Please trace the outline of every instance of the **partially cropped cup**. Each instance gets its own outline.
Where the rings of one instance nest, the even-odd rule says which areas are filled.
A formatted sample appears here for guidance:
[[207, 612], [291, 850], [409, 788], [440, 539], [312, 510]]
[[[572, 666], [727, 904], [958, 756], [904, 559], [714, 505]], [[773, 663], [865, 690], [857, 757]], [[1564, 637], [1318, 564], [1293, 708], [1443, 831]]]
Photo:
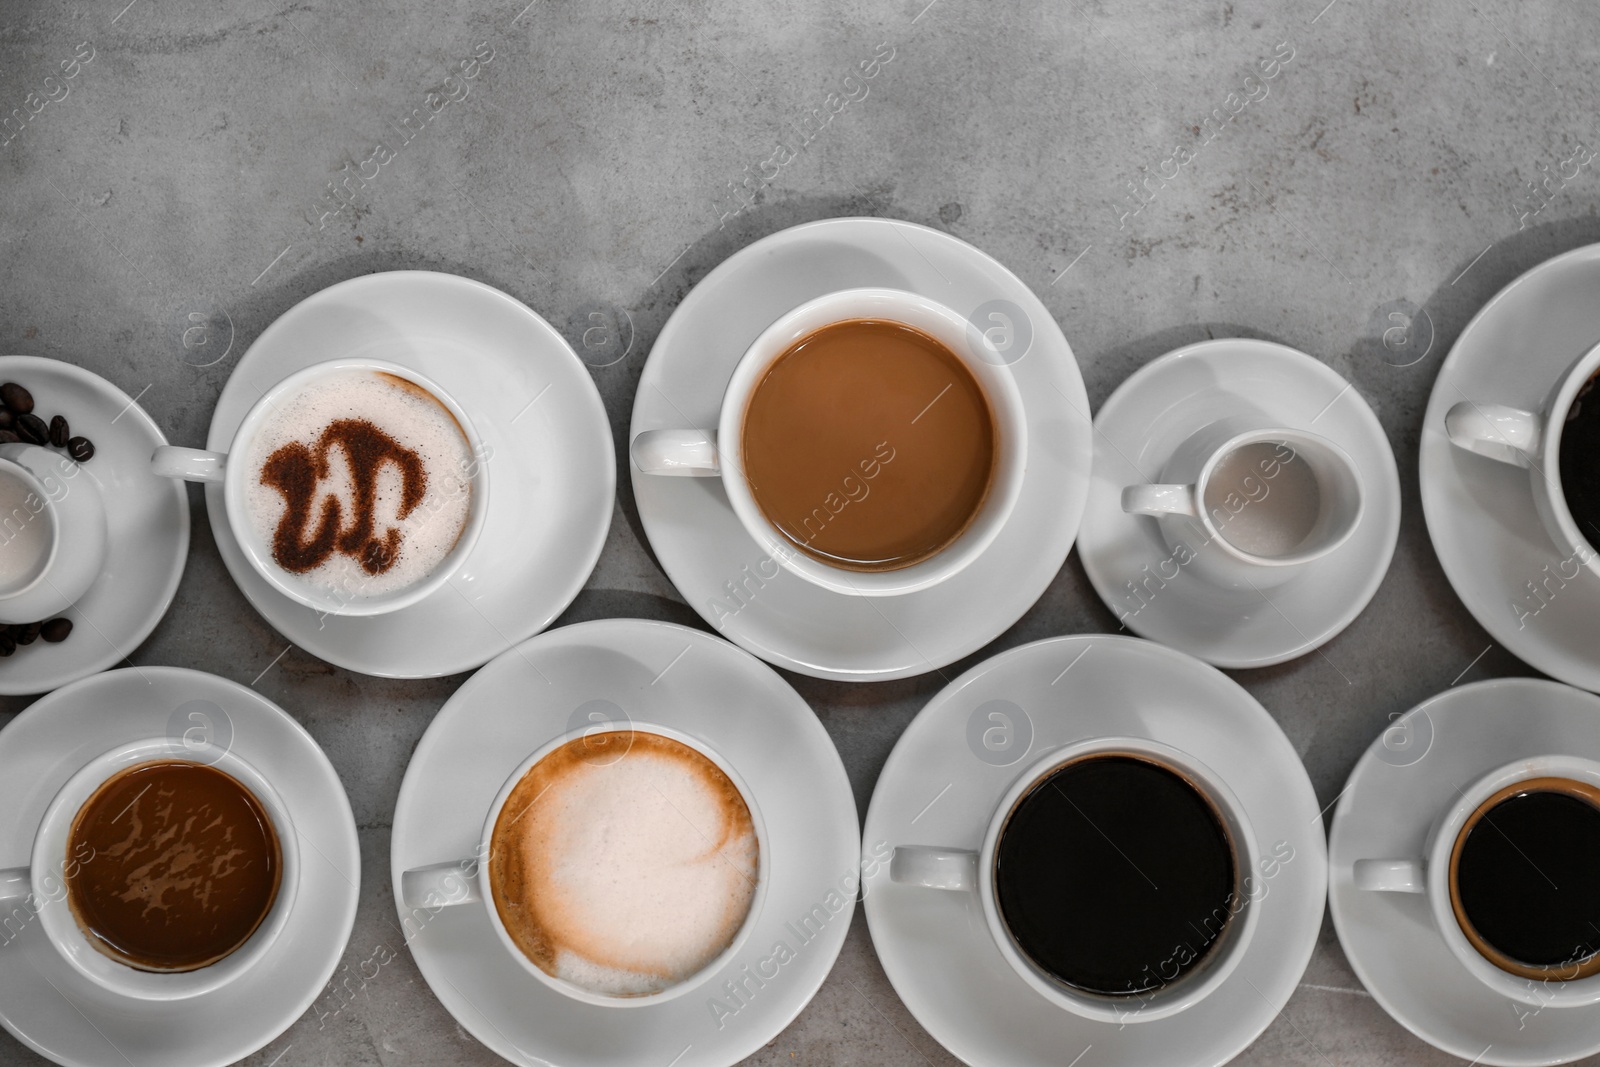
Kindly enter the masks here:
[[1357, 529], [1364, 512], [1364, 489], [1360, 473], [1347, 453], [1333, 441], [1306, 431], [1262, 425], [1246, 417], [1229, 417], [1206, 426], [1182, 442], [1161, 472], [1162, 484], [1131, 485], [1122, 489], [1122, 511], [1157, 518], [1163, 537], [1185, 569], [1225, 588], [1265, 588], [1282, 584], [1345, 544]]
[[226, 453], [170, 446], [157, 448], [150, 461], [157, 475], [222, 484], [228, 524], [250, 565], [278, 592], [326, 615], [369, 616], [393, 612], [419, 602], [446, 583], [473, 549], [487, 516], [489, 452], [465, 411], [438, 384], [407, 368], [368, 358], [329, 359], [291, 375], [267, 391], [243, 418]]
[[1035, 992], [1063, 1009], [1094, 1020], [1124, 1024], [1165, 1019], [1202, 1001], [1220, 986], [1241, 960], [1257, 925], [1257, 851], [1247, 814], [1226, 783], [1193, 756], [1152, 740], [1128, 737], [1091, 738], [1051, 753], [1023, 771], [1000, 798], [978, 850], [938, 845], [898, 845], [891, 858], [890, 877], [896, 883], [977, 895], [991, 938], [1007, 962]]
[[1456, 794], [1454, 801], [1435, 814], [1419, 855], [1360, 859], [1353, 862], [1352, 881], [1358, 890], [1425, 895], [1435, 928], [1462, 967], [1490, 989], [1514, 1001], [1540, 1009], [1600, 1004], [1600, 864], [1600, 762], [1570, 756], [1552, 755], [1519, 760], [1493, 770]]
[[1453, 446], [1528, 471], [1535, 508], [1542, 524], [1563, 557], [1600, 575], [1600, 557], [1593, 546], [1600, 543], [1600, 424], [1600, 397], [1593, 394], [1600, 375], [1600, 344], [1578, 357], [1559, 377], [1540, 407], [1532, 411], [1500, 403], [1489, 397], [1464, 399], [1451, 407], [1445, 415], [1445, 430]]
[[[845, 595], [890, 596], [919, 591], [949, 579], [975, 561], [1001, 532], [1019, 497], [1027, 459], [1027, 429], [1021, 395], [1010, 369], [973, 343], [974, 329], [962, 315], [929, 297], [894, 289], [852, 289], [821, 296], [785, 314], [759, 335], [737, 364], [724, 393], [716, 428], [649, 429], [634, 437], [630, 454], [638, 471], [655, 476], [720, 477], [731, 507], [752, 538], [783, 568], [816, 585]], [[848, 449], [824, 459], [818, 452], [848, 438]]]
[[533, 752], [507, 779], [486, 813], [476, 855], [403, 871], [399, 893], [413, 929], [447, 907], [483, 904], [505, 953], [543, 985], [577, 1002], [612, 1007], [638, 1007], [677, 998], [698, 987], [741, 951], [760, 912], [769, 876], [769, 849], [760, 811], [738, 772], [707, 744], [665, 726], [634, 723], [626, 727], [576, 729]]
[[38, 922], [50, 943], [83, 978], [119, 996], [142, 1001], [181, 1001], [219, 989], [257, 967], [286, 928], [298, 891], [301, 870], [296, 833], [285, 804], [270, 782], [251, 764], [232, 751], [192, 747], [167, 737], [123, 743], [89, 762], [61, 787], [36, 828], [29, 867], [0, 871], [0, 904], [18, 921]]
[[38, 445], [13, 443], [0, 445], [0, 623], [18, 624], [41, 621], [66, 609], [84, 595], [103, 569], [108, 539], [104, 506], [97, 483], [71, 459]]

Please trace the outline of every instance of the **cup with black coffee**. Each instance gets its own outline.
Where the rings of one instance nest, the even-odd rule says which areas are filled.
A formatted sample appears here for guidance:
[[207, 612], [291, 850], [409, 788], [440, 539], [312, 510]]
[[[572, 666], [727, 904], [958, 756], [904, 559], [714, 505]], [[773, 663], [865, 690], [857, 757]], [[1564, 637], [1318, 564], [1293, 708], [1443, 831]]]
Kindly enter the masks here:
[[1200, 762], [1173, 747], [1138, 737], [1105, 737], [1079, 742], [1049, 754], [1022, 773], [1000, 799], [979, 849], [907, 844], [894, 848], [890, 874], [896, 883], [977, 894], [992, 938], [1006, 960], [1033, 989], [1061, 1007], [1083, 1016], [1121, 1024], [1164, 1019], [1199, 1002], [1219, 986], [1238, 963], [1253, 934], [1263, 883], [1253, 875], [1258, 853], [1246, 813], [1228, 786]]
[[665, 428], [641, 431], [630, 448], [636, 470], [658, 476], [720, 477], [730, 506], [752, 537], [780, 566], [815, 584], [846, 595], [887, 596], [918, 591], [948, 579], [981, 555], [1003, 528], [1018, 498], [1026, 465], [1027, 433], [1021, 396], [1010, 367], [982, 358], [967, 320], [949, 307], [919, 294], [890, 289], [853, 289], [821, 296], [780, 317], [753, 342], [735, 367], [723, 397], [716, 430]]
[[1567, 755], [1523, 759], [1494, 770], [1457, 793], [1456, 801], [1435, 817], [1419, 856], [1356, 860], [1351, 873], [1358, 890], [1426, 894], [1434, 922], [1447, 946], [1467, 970], [1492, 989], [1513, 1000], [1542, 1008], [1600, 1004], [1600, 763]]
[[1558, 551], [1566, 559], [1600, 575], [1600, 558], [1594, 546], [1600, 545], [1600, 395], [1595, 392], [1600, 379], [1600, 349], [1600, 344], [1581, 355], [1557, 380], [1541, 406], [1533, 411], [1483, 398], [1464, 399], [1448, 409], [1444, 428], [1454, 446], [1528, 471], [1536, 511]]
[[327, 360], [291, 375], [263, 394], [241, 422], [226, 453], [163, 445], [152, 455], [152, 469], [162, 476], [222, 484], [227, 517], [239, 545], [256, 570], [281, 593], [325, 614], [363, 616], [394, 612], [418, 602], [442, 586], [468, 556], [487, 517], [489, 452], [469, 417], [440, 386], [409, 368], [371, 358]]
[[0, 871], [0, 903], [31, 908], [52, 944], [78, 972], [101, 987], [131, 999], [173, 1001], [198, 996], [230, 983], [259, 963], [286, 928], [297, 893], [300, 868], [296, 835], [284, 803], [262, 774], [235, 752], [199, 752], [165, 738], [126, 743], [96, 758], [69, 779], [48, 806], [36, 834], [29, 868]]
[[621, 729], [586, 728], [564, 735], [532, 754], [508, 777], [487, 813], [475, 856], [404, 871], [399, 889], [403, 905], [421, 923], [444, 907], [482, 903], [506, 953], [541, 983], [576, 1001], [610, 1007], [638, 1007], [678, 997], [698, 986], [740, 951], [760, 910], [767, 880], [768, 854], [760, 812], [736, 771], [705, 743], [670, 728], [636, 723]]

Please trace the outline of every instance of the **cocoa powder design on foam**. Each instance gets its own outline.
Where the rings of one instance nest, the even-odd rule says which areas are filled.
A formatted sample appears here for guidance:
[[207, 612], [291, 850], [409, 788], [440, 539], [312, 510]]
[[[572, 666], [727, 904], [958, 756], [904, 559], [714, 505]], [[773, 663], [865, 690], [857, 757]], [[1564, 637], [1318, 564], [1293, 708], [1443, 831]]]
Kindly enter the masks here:
[[[261, 482], [281, 492], [286, 507], [273, 537], [273, 558], [287, 571], [303, 574], [327, 561], [336, 550], [354, 557], [367, 573], [375, 575], [389, 570], [399, 557], [400, 531], [390, 526], [381, 538], [374, 535], [377, 479], [381, 466], [392, 461], [402, 475], [402, 494], [396, 518], [403, 519], [423, 501], [427, 486], [426, 471], [418, 454], [403, 446], [369, 420], [343, 418], [327, 426], [312, 449], [299, 442], [286, 443], [271, 454], [261, 471]], [[345, 530], [340, 502], [332, 497], [325, 499], [315, 530], [306, 536], [312, 521], [312, 505], [318, 484], [329, 475], [329, 454], [335, 445], [343, 448], [350, 466], [355, 495], [353, 523]]]

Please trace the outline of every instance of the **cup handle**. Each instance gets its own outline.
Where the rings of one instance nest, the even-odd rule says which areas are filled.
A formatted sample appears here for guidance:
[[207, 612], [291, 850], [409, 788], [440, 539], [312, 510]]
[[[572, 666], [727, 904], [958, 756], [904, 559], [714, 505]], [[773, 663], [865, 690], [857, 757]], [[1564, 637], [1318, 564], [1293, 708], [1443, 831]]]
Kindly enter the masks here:
[[0, 869], [0, 905], [17, 903], [27, 900], [32, 894], [30, 868]]
[[170, 445], [158, 447], [151, 456], [151, 470], [160, 476], [191, 481], [221, 483], [224, 478], [226, 454]]
[[698, 430], [651, 430], [642, 432], [634, 438], [630, 450], [634, 464], [641, 472], [666, 476], [711, 477], [720, 475], [720, 464], [714, 432]]
[[1522, 468], [1528, 468], [1536, 460], [1545, 420], [1539, 415], [1504, 405], [1463, 401], [1451, 406], [1445, 417], [1446, 432], [1452, 444], [1462, 449]]
[[893, 851], [890, 864], [890, 877], [893, 882], [946, 890], [975, 890], [978, 885], [977, 853], [970, 850], [915, 845], [896, 847]]
[[1426, 892], [1425, 865], [1421, 859], [1363, 859], [1355, 862], [1353, 866], [1354, 883], [1358, 889], [1370, 891], [1416, 893]]
[[1145, 484], [1125, 487], [1122, 492], [1121, 505], [1124, 512], [1132, 514], [1158, 515], [1173, 514], [1191, 516], [1198, 516], [1199, 510], [1195, 485], [1159, 484]]
[[405, 906], [413, 908], [433, 908], [473, 903], [482, 899], [477, 878], [472, 874], [477, 868], [477, 860], [461, 860], [407, 870], [401, 874], [401, 897]]

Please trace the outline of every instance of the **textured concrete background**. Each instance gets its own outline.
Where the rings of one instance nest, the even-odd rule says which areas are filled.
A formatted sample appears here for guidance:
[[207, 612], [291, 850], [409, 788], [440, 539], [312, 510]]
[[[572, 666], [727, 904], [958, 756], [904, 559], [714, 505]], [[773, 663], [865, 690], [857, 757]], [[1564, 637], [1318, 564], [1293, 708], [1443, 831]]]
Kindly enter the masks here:
[[[249, 4], [237, 0], [0, 0], [0, 149], [0, 350], [80, 362], [136, 395], [175, 443], [202, 444], [215, 399], [239, 355], [272, 320], [305, 296], [352, 275], [406, 267], [458, 272], [514, 293], [577, 340], [592, 309], [632, 319], [630, 355], [594, 372], [625, 457], [623, 436], [643, 359], [668, 314], [697, 280], [738, 247], [797, 222], [848, 214], [894, 216], [943, 228], [1000, 258], [1042, 296], [1074, 346], [1096, 406], [1133, 370], [1174, 347], [1210, 336], [1262, 336], [1309, 352], [1351, 379], [1380, 416], [1399, 460], [1406, 512], [1392, 570], [1367, 612], [1322, 652], [1273, 669], [1234, 673], [1287, 730], [1326, 803], [1388, 717], [1456, 681], [1530, 672], [1475, 626], [1446, 583], [1427, 540], [1415, 483], [1419, 421], [1437, 366], [1468, 317], [1507, 281], [1551, 254], [1600, 239], [1600, 183], [1587, 169], [1546, 204], [1525, 187], [1599, 135], [1589, 77], [1600, 46], [1600, 9], [1579, 0], [1208, 0], [1050, 0], [796, 0], [784, 3], [475, 0]], [[396, 938], [387, 875], [391, 808], [412, 746], [462, 678], [397, 683], [348, 674], [292, 647], [256, 684], [313, 732], [341, 773], [360, 827], [366, 879], [348, 965]], [[454, 1024], [403, 953], [338, 1017], [307, 1017], [249, 1062], [265, 1065], [499, 1063]], [[905, 1012], [880, 970], [859, 915], [836, 971], [809, 1008], [752, 1063], [934, 1065], [954, 1062]], [[1326, 924], [1302, 987], [1240, 1064], [1450, 1063], [1395, 1024], [1359, 986]], [[286, 645], [249, 607], [223, 570], [196, 492], [192, 557], [174, 606], [133, 663], [186, 665], [249, 683]], [[944, 681], [936, 675], [866, 687], [788, 676], [838, 742], [862, 811], [895, 737]], [[630, 614], [699, 624], [647, 553], [624, 470], [609, 542], [588, 587], [560, 622]], [[995, 652], [1042, 636], [1116, 629], [1073, 557], [1024, 620], [947, 676]], [[894, 50], [878, 77], [743, 209], [728, 183], [760, 185], [763, 161], [883, 41]], [[334, 216], [326, 194], [441, 85], [455, 97]], [[1218, 136], [1194, 128], [1233, 93], [1248, 102]], [[1245, 83], [1259, 60], [1293, 52], [1270, 81]], [[468, 82], [443, 79], [473, 53], [493, 55]], [[36, 1059], [0, 1034], [0, 1065]], [[59, 64], [92, 53], [64, 83]], [[1408, 339], [1383, 330], [1416, 319]]]

